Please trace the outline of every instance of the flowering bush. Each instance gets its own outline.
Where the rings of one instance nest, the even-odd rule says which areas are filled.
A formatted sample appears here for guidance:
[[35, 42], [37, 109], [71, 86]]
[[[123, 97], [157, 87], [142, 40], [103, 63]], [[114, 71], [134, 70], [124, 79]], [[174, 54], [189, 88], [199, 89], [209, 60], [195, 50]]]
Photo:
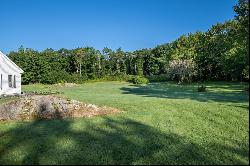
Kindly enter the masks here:
[[172, 60], [174, 61], [170, 61], [169, 66], [167, 70], [169, 75], [172, 80], [178, 81], [178, 83], [188, 82], [192, 82], [193, 77], [196, 75], [195, 67], [195, 63], [191, 60]]

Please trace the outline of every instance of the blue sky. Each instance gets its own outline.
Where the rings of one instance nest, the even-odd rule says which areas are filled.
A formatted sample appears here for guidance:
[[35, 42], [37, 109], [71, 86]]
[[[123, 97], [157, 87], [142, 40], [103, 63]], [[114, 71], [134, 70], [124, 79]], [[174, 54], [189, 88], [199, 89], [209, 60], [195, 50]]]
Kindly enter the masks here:
[[0, 0], [0, 50], [6, 53], [12, 50], [16, 50], [22, 45], [26, 48], [32, 48], [40, 51], [46, 48], [51, 48], [55, 49], [64, 48], [70, 49], [83, 46], [91, 46], [97, 49], [101, 49], [106, 46], [113, 49], [121, 48], [127, 51], [130, 51], [142, 48], [151, 48], [157, 45], [173, 41], [181, 35], [197, 31], [205, 31], [217, 22], [223, 22], [234, 17], [234, 13], [232, 7], [238, 2], [235, 0]]

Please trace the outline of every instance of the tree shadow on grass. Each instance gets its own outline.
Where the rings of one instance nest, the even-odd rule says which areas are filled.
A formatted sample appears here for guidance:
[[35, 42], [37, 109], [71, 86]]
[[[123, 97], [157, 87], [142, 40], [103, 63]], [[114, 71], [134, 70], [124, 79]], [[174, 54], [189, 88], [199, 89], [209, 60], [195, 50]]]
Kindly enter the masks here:
[[210, 145], [201, 146], [182, 137], [173, 133], [164, 133], [155, 128], [133, 120], [124, 118], [113, 119], [106, 117], [102, 117], [98, 123], [94, 123], [92, 119], [64, 120], [48, 120], [20, 123], [17, 127], [4, 132], [0, 133], [0, 163], [3, 164], [244, 164], [249, 161], [242, 161], [237, 157], [247, 158], [249, 149], [241, 150], [223, 145], [214, 145], [210, 147]]
[[[219, 102], [228, 102], [237, 103], [248, 102], [249, 98], [243, 91], [241, 86], [239, 85], [224, 85], [219, 86], [219, 85], [216, 86], [210, 85], [209, 90], [206, 92], [197, 92], [197, 87], [191, 86], [181, 86], [165, 83], [166, 84], [160, 83], [152, 83], [145, 86], [138, 86], [132, 85], [129, 87], [122, 87], [123, 94], [134, 94], [146, 97], [168, 98], [169, 99], [189, 99], [198, 101], [203, 102], [212, 102], [210, 101]], [[224, 91], [217, 90], [213, 90], [217, 88], [217, 89], [220, 88], [226, 90]]]

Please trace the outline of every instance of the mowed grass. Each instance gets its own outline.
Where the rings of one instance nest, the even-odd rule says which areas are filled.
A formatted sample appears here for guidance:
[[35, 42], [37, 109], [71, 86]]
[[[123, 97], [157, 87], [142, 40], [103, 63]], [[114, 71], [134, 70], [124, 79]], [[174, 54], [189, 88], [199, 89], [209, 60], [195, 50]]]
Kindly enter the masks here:
[[[144, 86], [137, 86], [124, 82], [100, 82], [98, 83], [88, 83], [74, 87], [68, 87], [52, 86], [52, 89], [56, 90], [63, 92], [62, 96], [89, 103], [114, 107], [123, 110], [123, 113], [106, 116], [90, 118], [39, 121], [27, 122], [0, 122], [0, 164], [249, 164], [249, 98], [248, 93], [243, 91], [245, 84], [238, 83], [214, 82], [206, 83], [209, 91], [198, 93], [196, 84], [186, 85], [177, 85], [174, 83], [154, 83]], [[51, 90], [48, 85], [37, 85], [31, 85], [23, 86], [23, 91], [46, 91]]]

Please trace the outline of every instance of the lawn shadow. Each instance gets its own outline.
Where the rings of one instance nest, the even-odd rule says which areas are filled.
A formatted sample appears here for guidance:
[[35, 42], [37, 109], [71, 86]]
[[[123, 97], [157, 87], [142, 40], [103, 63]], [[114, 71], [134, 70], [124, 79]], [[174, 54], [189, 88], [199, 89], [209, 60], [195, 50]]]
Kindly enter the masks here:
[[[0, 138], [2, 141], [0, 148], [0, 163], [3, 164], [245, 164], [236, 157], [240, 155], [244, 157], [248, 156], [248, 150], [239, 150], [230, 148], [224, 145], [214, 145], [209, 148], [210, 145], [201, 146], [182, 137], [174, 133], [163, 133], [157, 129], [137, 121], [125, 118], [115, 120], [108, 117], [103, 117], [101, 122], [97, 124], [92, 122], [93, 119], [69, 120], [46, 120], [22, 123], [17, 127], [4, 132], [0, 133]], [[230, 158], [227, 157], [229, 153]]]
[[146, 97], [168, 98], [169, 99], [187, 99], [196, 100], [202, 102], [226, 102], [237, 103], [248, 102], [249, 98], [249, 97], [242, 89], [241, 85], [227, 84], [229, 85], [214, 85], [212, 84], [207, 87], [209, 87], [207, 92], [198, 92], [196, 86], [186, 85], [178, 85], [167, 83], [151, 83], [149, 84], [144, 86], [130, 85], [130, 87], [122, 87], [123, 94], [134, 94]]

